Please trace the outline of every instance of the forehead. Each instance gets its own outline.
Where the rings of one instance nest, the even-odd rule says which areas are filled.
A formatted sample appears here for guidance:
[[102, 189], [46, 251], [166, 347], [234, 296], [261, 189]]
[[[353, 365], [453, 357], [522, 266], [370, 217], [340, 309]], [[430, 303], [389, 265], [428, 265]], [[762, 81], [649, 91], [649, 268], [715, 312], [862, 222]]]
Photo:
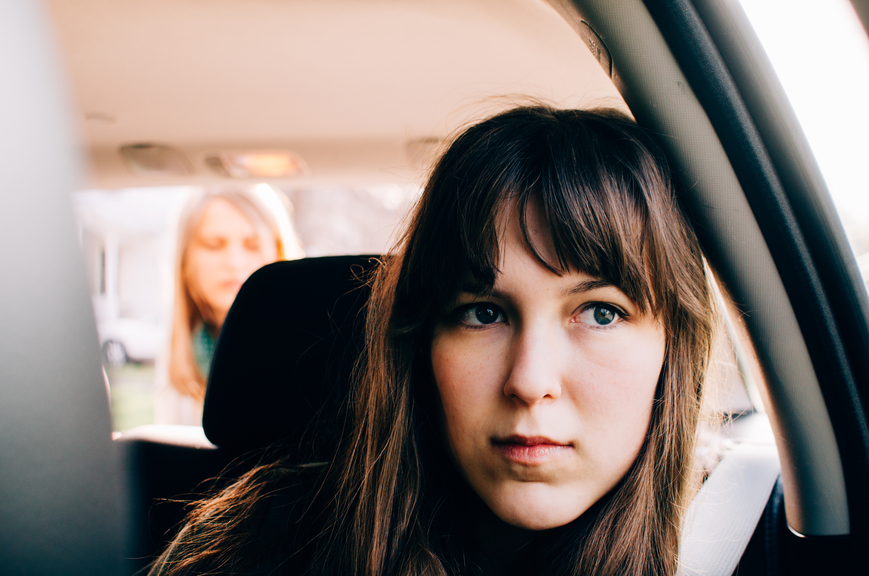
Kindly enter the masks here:
[[565, 296], [578, 290], [585, 290], [602, 285], [612, 285], [593, 273], [577, 270], [573, 265], [562, 271], [553, 271], [548, 264], [556, 263], [558, 259], [550, 230], [539, 206], [529, 205], [526, 215], [524, 230], [520, 222], [520, 213], [516, 210], [506, 217], [502, 231], [499, 235], [499, 263], [493, 287], [497, 292], [506, 288], [521, 289], [546, 286]]
[[552, 231], [543, 211], [540, 201], [533, 197], [522, 203], [518, 197], [514, 196], [505, 201], [496, 218], [497, 241], [498, 247], [498, 270], [502, 269], [508, 250], [530, 250], [532, 256], [542, 258], [547, 264], [558, 263], [558, 256], [553, 239]]
[[235, 234], [254, 234], [263, 232], [264, 225], [256, 226], [239, 208], [224, 198], [214, 198], [208, 203], [203, 211], [196, 229], [196, 233], [201, 236], [210, 235]]
[[[523, 203], [516, 195], [505, 201], [496, 218], [498, 267], [494, 270], [493, 285], [485, 286], [465, 275], [459, 289], [467, 293], [480, 294], [516, 289], [523, 284], [537, 284], [541, 289], [545, 286], [564, 296], [603, 287], [615, 288], [631, 301], [646, 311], [645, 293], [651, 291], [648, 265], [640, 275], [641, 286], [629, 283], [625, 285], [625, 271], [615, 263], [621, 261], [624, 267], [624, 246], [587, 235], [588, 242], [576, 243], [568, 249], [563, 245], [559, 248], [547, 214], [540, 199], [532, 195]], [[562, 226], [561, 234], [582, 235], [582, 226]], [[591, 254], [577, 250], [581, 245], [592, 249]], [[602, 263], [603, 269], [593, 266], [594, 262]], [[604, 246], [609, 246], [610, 253], [606, 253]]]

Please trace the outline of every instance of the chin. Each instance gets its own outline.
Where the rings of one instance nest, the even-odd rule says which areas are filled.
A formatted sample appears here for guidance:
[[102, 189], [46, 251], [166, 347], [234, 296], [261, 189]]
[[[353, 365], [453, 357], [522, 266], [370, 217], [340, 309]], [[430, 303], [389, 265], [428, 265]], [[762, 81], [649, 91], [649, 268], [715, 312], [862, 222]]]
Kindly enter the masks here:
[[517, 500], [502, 506], [489, 506], [497, 517], [509, 525], [526, 530], [539, 531], [557, 528], [570, 523], [578, 518], [587, 510], [589, 506], [568, 508], [564, 506], [563, 501], [543, 502], [530, 505], [522, 505]]

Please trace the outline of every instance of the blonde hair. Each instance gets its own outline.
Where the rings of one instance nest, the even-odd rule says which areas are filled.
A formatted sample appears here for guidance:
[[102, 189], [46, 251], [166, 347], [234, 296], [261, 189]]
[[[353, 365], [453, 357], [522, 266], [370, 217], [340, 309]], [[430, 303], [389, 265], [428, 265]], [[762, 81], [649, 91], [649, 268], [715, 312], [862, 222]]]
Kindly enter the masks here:
[[187, 257], [191, 241], [207, 207], [215, 200], [221, 199], [230, 203], [259, 231], [267, 230], [275, 240], [277, 260], [291, 260], [305, 256], [292, 224], [292, 206], [287, 198], [266, 184], [259, 184], [251, 188], [206, 189], [195, 195], [188, 201], [180, 216], [177, 237], [173, 289], [173, 306], [168, 368], [170, 385], [181, 394], [200, 401], [204, 398], [207, 374], [202, 374], [196, 364], [193, 353], [192, 335], [197, 326], [204, 323], [219, 328], [210, 307], [190, 284]]

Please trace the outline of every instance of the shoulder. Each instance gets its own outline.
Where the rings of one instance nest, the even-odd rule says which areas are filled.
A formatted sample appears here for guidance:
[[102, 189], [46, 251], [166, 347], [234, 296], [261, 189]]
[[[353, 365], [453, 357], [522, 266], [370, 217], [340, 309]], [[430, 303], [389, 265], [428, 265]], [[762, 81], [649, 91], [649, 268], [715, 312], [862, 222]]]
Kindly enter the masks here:
[[282, 467], [279, 463], [256, 468], [211, 499], [200, 504], [190, 515], [187, 524], [151, 568], [150, 576], [177, 576], [199, 574], [246, 575], [294, 573], [303, 571], [310, 561], [311, 548], [325, 514], [319, 495], [325, 466]]

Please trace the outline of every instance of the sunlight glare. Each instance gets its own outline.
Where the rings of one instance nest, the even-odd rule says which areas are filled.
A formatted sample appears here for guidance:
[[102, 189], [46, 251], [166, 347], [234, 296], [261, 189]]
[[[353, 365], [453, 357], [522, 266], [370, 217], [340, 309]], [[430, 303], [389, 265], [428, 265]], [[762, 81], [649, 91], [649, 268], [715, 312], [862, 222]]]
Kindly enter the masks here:
[[[812, 148], [857, 256], [869, 256], [869, 181], [864, 174], [869, 159], [869, 40], [850, 3], [846, 0], [741, 0], [741, 4], [759, 37], [778, 75]], [[861, 262], [865, 278], [869, 267], [864, 267]]]

